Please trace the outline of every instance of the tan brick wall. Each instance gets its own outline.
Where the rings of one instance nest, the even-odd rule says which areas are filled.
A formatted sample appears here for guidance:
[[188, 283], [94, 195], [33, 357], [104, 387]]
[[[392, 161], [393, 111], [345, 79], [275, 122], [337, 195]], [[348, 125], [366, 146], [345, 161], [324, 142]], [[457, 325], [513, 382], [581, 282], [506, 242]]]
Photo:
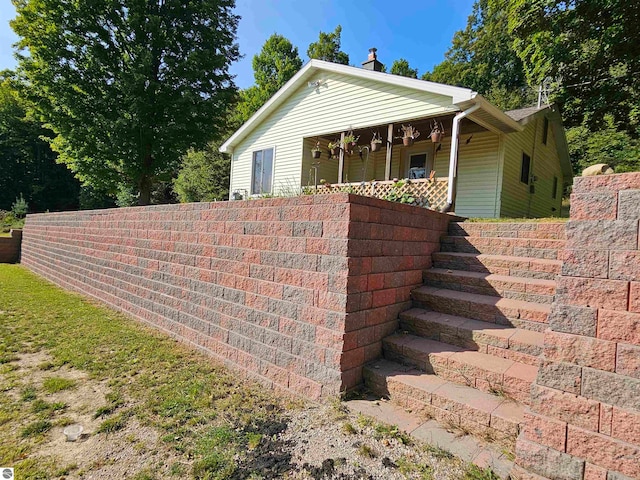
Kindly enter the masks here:
[[639, 243], [640, 197], [640, 172], [618, 175], [575, 178], [570, 220], [566, 225], [567, 247], [563, 256], [563, 268], [550, 318], [550, 328], [545, 334], [544, 355], [536, 382], [532, 387], [531, 411], [526, 416], [525, 425], [517, 443], [516, 467], [512, 473], [516, 479], [611, 480], [640, 479], [640, 247]]
[[422, 270], [431, 266], [431, 253], [436, 250], [451, 217], [420, 208], [345, 194], [248, 201], [171, 205], [32, 215], [28, 216], [24, 232], [22, 264], [63, 287], [89, 295], [150, 324], [261, 380], [265, 384], [290, 390], [314, 398], [357, 385], [362, 381], [362, 364], [380, 356], [382, 339], [397, 328], [397, 313], [410, 307], [410, 291], [422, 283]]

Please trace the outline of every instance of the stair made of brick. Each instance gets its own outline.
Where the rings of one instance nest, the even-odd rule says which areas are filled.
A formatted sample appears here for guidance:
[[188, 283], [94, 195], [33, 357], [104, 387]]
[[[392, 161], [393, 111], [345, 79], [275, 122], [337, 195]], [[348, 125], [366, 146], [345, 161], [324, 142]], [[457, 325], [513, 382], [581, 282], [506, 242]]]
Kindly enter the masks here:
[[371, 389], [381, 395], [387, 395], [394, 401], [419, 414], [435, 418], [445, 424], [482, 437], [495, 439], [513, 447], [529, 396], [530, 387], [536, 377], [551, 302], [555, 293], [555, 277], [561, 270], [560, 253], [564, 245], [564, 223], [467, 223], [451, 223], [448, 236], [442, 238], [442, 251], [433, 255], [434, 267], [424, 272], [424, 285], [412, 291], [414, 308], [400, 314], [400, 331], [383, 340], [384, 359], [365, 368], [365, 380]]

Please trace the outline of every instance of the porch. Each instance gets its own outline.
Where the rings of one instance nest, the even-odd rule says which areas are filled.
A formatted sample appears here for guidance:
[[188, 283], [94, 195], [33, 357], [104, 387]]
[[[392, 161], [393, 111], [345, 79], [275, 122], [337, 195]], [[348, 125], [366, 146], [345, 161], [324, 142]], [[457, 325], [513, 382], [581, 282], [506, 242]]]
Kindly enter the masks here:
[[[305, 137], [302, 167], [302, 187], [309, 193], [324, 193], [345, 192], [414, 204], [439, 211], [449, 211], [454, 203], [455, 187], [457, 172], [458, 148], [460, 144], [468, 146], [474, 135], [478, 138], [491, 130], [461, 115], [450, 114], [411, 119], [386, 125], [375, 125], [315, 136]], [[419, 134], [408, 145], [403, 141], [402, 127], [411, 125]], [[435, 124], [444, 130], [442, 137], [432, 139], [431, 134]], [[350, 135], [357, 139], [354, 145], [350, 147], [344, 144]], [[461, 155], [461, 161], [467, 163], [474, 161], [473, 154], [466, 158]], [[452, 137], [457, 139], [452, 152]]]

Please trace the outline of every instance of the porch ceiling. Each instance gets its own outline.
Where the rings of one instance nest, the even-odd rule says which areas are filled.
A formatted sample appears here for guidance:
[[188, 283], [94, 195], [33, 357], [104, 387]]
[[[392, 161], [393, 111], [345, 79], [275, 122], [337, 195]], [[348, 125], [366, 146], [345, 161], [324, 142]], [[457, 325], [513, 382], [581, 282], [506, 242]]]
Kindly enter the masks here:
[[[402, 141], [400, 128], [402, 124], [406, 125], [410, 124], [420, 132], [419, 140], [425, 140], [429, 138], [434, 120], [441, 123], [445, 130], [445, 137], [450, 137], [452, 126], [453, 114], [427, 118], [422, 118], [398, 123], [394, 123], [394, 130], [392, 143], [394, 146], [398, 145], [402, 145]], [[381, 138], [386, 141], [388, 125], [384, 124], [353, 130], [354, 135], [359, 137], [358, 145], [367, 145], [371, 142], [374, 132], [379, 133]], [[461, 129], [461, 133], [474, 133], [489, 130], [484, 126], [465, 117], [462, 122]], [[317, 138], [323, 146], [331, 142], [339, 141], [341, 132], [336, 132], [307, 138]]]

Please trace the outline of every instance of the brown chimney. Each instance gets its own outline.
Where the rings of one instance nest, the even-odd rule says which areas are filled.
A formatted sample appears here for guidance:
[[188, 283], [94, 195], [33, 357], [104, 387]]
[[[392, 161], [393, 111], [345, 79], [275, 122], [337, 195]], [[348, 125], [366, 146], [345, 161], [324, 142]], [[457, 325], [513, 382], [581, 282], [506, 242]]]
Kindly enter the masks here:
[[375, 48], [370, 48], [367, 61], [362, 63], [362, 68], [367, 70], [381, 72], [383, 67], [383, 64], [377, 60], [377, 53], [376, 55], [377, 49]]

